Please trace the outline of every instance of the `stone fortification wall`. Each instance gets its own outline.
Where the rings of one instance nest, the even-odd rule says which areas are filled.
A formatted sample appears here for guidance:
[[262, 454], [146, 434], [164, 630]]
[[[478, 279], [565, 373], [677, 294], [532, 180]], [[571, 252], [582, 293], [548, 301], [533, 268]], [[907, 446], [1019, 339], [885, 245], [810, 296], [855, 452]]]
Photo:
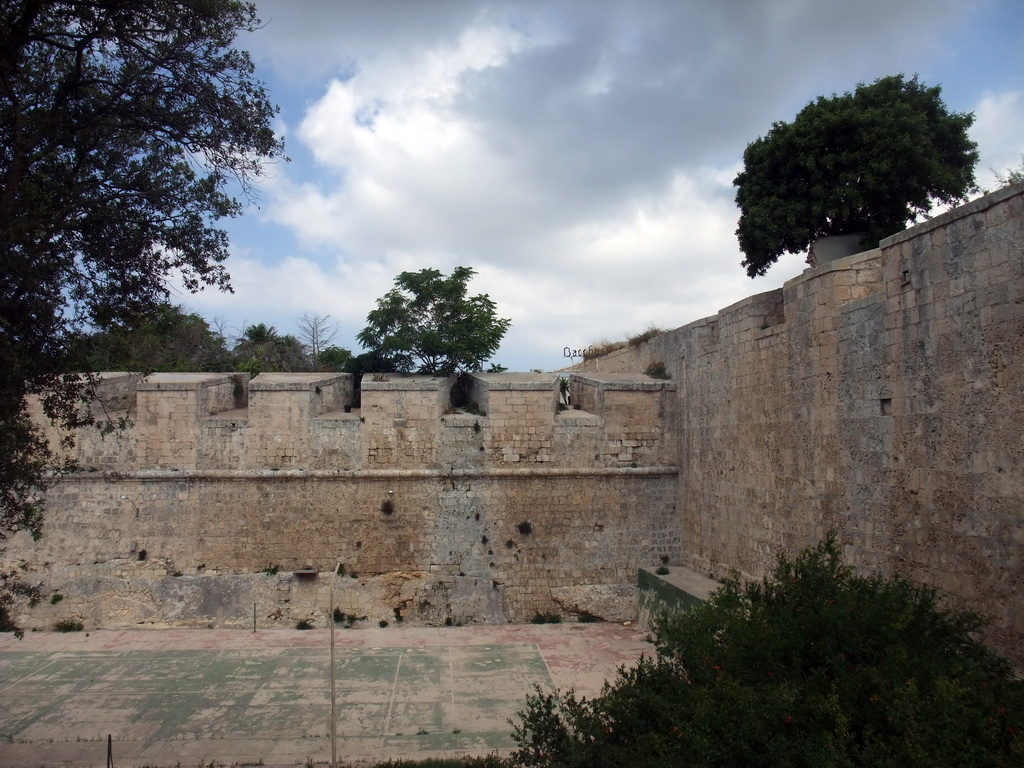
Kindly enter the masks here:
[[790, 552], [819, 540], [829, 528], [837, 530], [853, 563], [862, 568], [902, 574], [945, 591], [954, 601], [984, 613], [994, 621], [989, 639], [1021, 663], [1024, 659], [1024, 217], [1024, 184], [987, 196], [881, 242], [881, 248], [805, 271], [781, 289], [746, 299], [716, 314], [575, 368], [583, 371], [634, 372], [662, 360], [678, 385], [680, 480], [679, 500], [684, 546], [693, 568], [716, 575], [733, 568], [754, 576], [764, 574], [779, 552]]
[[76, 616], [89, 626], [251, 624], [254, 602], [259, 625], [290, 625], [326, 606], [329, 575], [342, 563], [347, 577], [338, 585], [340, 610], [375, 621], [401, 618], [426, 623], [525, 621], [538, 613], [633, 618], [636, 609], [635, 576], [638, 566], [683, 558], [676, 511], [677, 473], [665, 403], [675, 385], [641, 376], [617, 377], [614, 384], [574, 375], [574, 386], [608, 390], [590, 411], [558, 409], [558, 379], [550, 374], [480, 374], [473, 377], [469, 411], [450, 408], [451, 378], [393, 375], [364, 376], [358, 408], [348, 374], [264, 374], [252, 380], [233, 374], [155, 374], [143, 380], [112, 373], [103, 380], [100, 398], [118, 404], [134, 425], [113, 435], [84, 430], [75, 449], [82, 471], [58, 481], [48, 493], [45, 536], [40, 542], [14, 539], [5, 555], [64, 597], [56, 604], [23, 608], [24, 625], [46, 627], [57, 617]]

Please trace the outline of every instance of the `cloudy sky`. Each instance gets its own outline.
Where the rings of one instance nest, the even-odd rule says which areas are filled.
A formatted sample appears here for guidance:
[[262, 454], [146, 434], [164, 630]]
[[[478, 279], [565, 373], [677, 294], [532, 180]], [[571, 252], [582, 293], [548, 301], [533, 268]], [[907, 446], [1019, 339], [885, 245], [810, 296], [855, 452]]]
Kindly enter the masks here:
[[732, 184], [747, 144], [821, 94], [843, 92], [887, 74], [918, 74], [926, 85], [940, 84], [949, 109], [976, 113], [972, 134], [980, 149], [979, 183], [992, 188], [992, 171], [1019, 165], [1024, 149], [1024, 4], [1017, 0], [586, 0], [481, 2], [436, 0], [256, 0], [265, 28], [238, 42], [250, 51], [280, 113], [278, 124], [292, 162], [277, 165], [242, 218], [231, 222], [233, 294], [179, 295], [181, 303], [237, 333], [246, 323], [266, 322], [289, 334], [303, 313], [326, 315], [339, 324], [335, 343], [359, 351], [355, 338], [367, 314], [400, 271], [468, 265], [478, 272], [470, 291], [489, 294], [513, 325], [494, 361], [517, 371], [565, 366], [564, 350], [641, 331], [652, 324], [671, 329], [713, 313], [745, 296], [777, 287], [805, 268], [803, 256], [785, 257], [759, 280], [746, 278], [734, 233], [738, 216]]

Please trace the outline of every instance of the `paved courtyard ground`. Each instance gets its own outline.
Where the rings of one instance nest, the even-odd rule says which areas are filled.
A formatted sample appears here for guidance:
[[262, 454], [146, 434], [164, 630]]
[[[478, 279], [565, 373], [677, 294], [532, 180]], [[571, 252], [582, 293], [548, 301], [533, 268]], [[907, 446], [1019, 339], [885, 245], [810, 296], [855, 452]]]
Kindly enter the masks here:
[[[111, 735], [114, 766], [289, 765], [330, 764], [329, 631], [321, 630], [135, 630], [82, 633], [29, 633], [22, 641], [0, 634], [0, 766], [106, 766], [107, 736]], [[337, 744], [339, 763], [357, 764], [386, 759], [481, 754], [513, 748], [509, 723], [535, 686], [569, 688], [593, 697], [618, 668], [652, 651], [643, 631], [614, 623], [435, 628], [403, 627], [336, 630]]]

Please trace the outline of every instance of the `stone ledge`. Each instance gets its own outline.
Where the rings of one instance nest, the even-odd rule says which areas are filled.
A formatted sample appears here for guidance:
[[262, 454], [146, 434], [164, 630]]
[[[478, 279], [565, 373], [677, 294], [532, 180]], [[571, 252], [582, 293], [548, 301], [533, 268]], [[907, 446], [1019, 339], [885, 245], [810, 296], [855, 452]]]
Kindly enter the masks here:
[[[385, 374], [378, 374], [366, 373], [361, 380], [361, 391], [439, 391], [449, 384], [452, 377], [389, 373]], [[387, 378], [374, 380], [375, 375]]]
[[137, 389], [141, 391], [188, 390], [197, 390], [213, 384], [232, 382], [234, 374], [226, 373], [153, 373], [137, 384]]
[[[75, 482], [152, 482], [208, 480], [236, 481], [269, 480], [340, 479], [388, 479], [526, 477], [590, 477], [631, 475], [641, 477], [677, 476], [680, 471], [679, 466], [654, 466], [650, 467], [586, 467], [574, 468], [544, 467], [489, 469], [452, 468], [446, 469], [314, 470], [293, 469], [215, 470], [153, 470], [118, 472], [90, 472], [71, 475], [69, 479]], [[60, 483], [60, 477], [49, 475], [53, 482]]]
[[570, 377], [573, 380], [585, 385], [597, 387], [601, 391], [675, 391], [677, 387], [677, 382], [670, 380], [653, 378], [644, 374], [632, 373], [607, 373], [593, 372], [583, 373], [573, 372]]
[[249, 382], [249, 391], [312, 391], [315, 387], [338, 383], [352, 378], [352, 374], [296, 373], [262, 373]]
[[457, 428], [473, 428], [475, 425], [481, 427], [488, 422], [488, 417], [479, 414], [461, 413], [450, 413], [442, 416], [441, 421], [446, 427]]
[[507, 373], [480, 373], [472, 374], [472, 378], [483, 387], [491, 391], [553, 391], [558, 377], [552, 373]]
[[556, 422], [563, 426], [573, 426], [598, 427], [603, 424], [603, 419], [600, 415], [577, 409], [567, 409], [556, 413]]
[[941, 228], [957, 220], [974, 215], [1008, 199], [1024, 193], [1024, 181], [1000, 189], [964, 204], [919, 224], [913, 226], [882, 240], [880, 244], [880, 248], [887, 248], [915, 238], [932, 230]]
[[[638, 584], [642, 593], [646, 592], [671, 608], [676, 607], [684, 610], [704, 602], [721, 584], [710, 578], [685, 567], [669, 567], [669, 574], [660, 575], [646, 569], [638, 569]], [[652, 607], [648, 599], [641, 601], [648, 610]]]

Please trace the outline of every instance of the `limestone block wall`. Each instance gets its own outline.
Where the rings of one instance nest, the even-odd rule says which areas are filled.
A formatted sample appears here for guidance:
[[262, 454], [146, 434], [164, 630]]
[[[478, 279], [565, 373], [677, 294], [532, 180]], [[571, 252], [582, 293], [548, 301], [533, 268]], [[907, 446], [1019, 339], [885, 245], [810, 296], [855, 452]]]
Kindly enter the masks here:
[[98, 420], [95, 426], [75, 432], [75, 445], [69, 449], [62, 441], [65, 436], [61, 430], [44, 416], [42, 402], [39, 396], [28, 397], [28, 412], [43, 432], [52, 450], [60, 457], [77, 461], [84, 469], [109, 470], [135, 463], [136, 441], [134, 432], [108, 429], [120, 424], [124, 420], [134, 420], [136, 415], [136, 389], [141, 376], [125, 372], [106, 372], [98, 375], [95, 400], [83, 406]]
[[[674, 452], [655, 445], [671, 433], [663, 403], [673, 388], [640, 375], [577, 382], [602, 389], [593, 413], [557, 410], [558, 379], [551, 375], [479, 374], [472, 379], [476, 410], [456, 412], [449, 403], [454, 377], [364, 376], [361, 407], [353, 407], [351, 376], [331, 374], [263, 374], [250, 382], [231, 374], [156, 374], [139, 385], [136, 425], [118, 435], [125, 450], [115, 461], [60, 479], [48, 493], [45, 537], [39, 543], [16, 537], [4, 556], [65, 596], [60, 609], [95, 627], [144, 623], [165, 626], [248, 626], [254, 601], [261, 626], [288, 625], [326, 603], [324, 574], [346, 567], [345, 610], [390, 621], [396, 614], [423, 623], [524, 621], [539, 613], [592, 614], [625, 619], [634, 615], [636, 567], [683, 557], [676, 513], [677, 479]], [[55, 612], [23, 608], [25, 626], [47, 627]], [[276, 581], [260, 570], [280, 568]]]
[[685, 550], [691, 566], [716, 576], [731, 568], [760, 577], [780, 552], [791, 552], [819, 540], [829, 528], [838, 530], [851, 561], [860, 568], [902, 573], [945, 591], [952, 601], [984, 613], [994, 621], [987, 638], [1022, 665], [1024, 659], [1024, 233], [1024, 184], [984, 197], [881, 242], [880, 248], [805, 271], [782, 289], [746, 299], [715, 315], [574, 368], [581, 371], [634, 372], [662, 359], [678, 385], [679, 502]]
[[558, 394], [554, 376], [549, 374], [500, 373], [500, 374], [474, 374], [471, 396], [487, 419], [488, 431], [485, 447], [491, 461], [512, 464], [543, 464], [555, 460], [553, 433]]
[[[137, 593], [116, 620], [124, 623], [195, 624], [244, 625], [251, 620], [249, 604], [232, 610], [215, 615], [158, 602], [176, 594], [169, 586], [140, 591], [128, 583], [134, 578], [167, 579], [254, 573], [274, 565], [287, 575], [304, 568], [318, 571], [313, 591], [326, 590], [325, 575], [344, 563], [352, 608], [389, 620], [397, 607], [407, 619], [426, 623], [527, 621], [537, 613], [562, 612], [552, 590], [569, 585], [596, 588], [633, 585], [638, 565], [656, 563], [663, 554], [677, 561], [682, 555], [675, 519], [675, 470], [567, 470], [532, 472], [511, 469], [505, 472], [381, 471], [347, 475], [289, 470], [234, 473], [156, 471], [121, 477], [87, 477], [60, 482], [49, 492], [46, 534], [40, 542], [15, 541], [11, 550], [26, 561], [27, 573], [66, 597], [61, 606], [95, 625], [114, 621], [109, 604], [110, 592]], [[309, 599], [292, 593], [301, 586], [292, 584], [278, 598], [259, 597], [260, 624], [289, 626], [308, 612]], [[20, 618], [29, 626], [45, 626], [51, 615], [25, 607]], [[401, 589], [384, 590], [390, 602], [381, 604], [371, 595], [386, 583], [408, 586], [400, 601]], [[97, 578], [126, 580], [118, 586], [96, 587]]]
[[641, 466], [674, 465], [677, 461], [675, 434], [677, 387], [676, 382], [653, 379], [645, 375], [596, 373], [584, 374], [575, 373], [570, 376], [571, 399], [575, 408], [600, 415], [602, 419], [602, 439], [594, 459], [604, 466]]
[[850, 384], [838, 393], [844, 526], [865, 564], [902, 573], [943, 590], [993, 618], [993, 638], [1024, 660], [1024, 361], [1024, 185], [989, 196], [883, 242], [883, 293], [876, 299], [851, 303], [841, 325], [842, 377]]
[[247, 375], [226, 376], [221, 374], [183, 373], [157, 373], [139, 382], [137, 389], [137, 460], [139, 468], [195, 468], [200, 460], [200, 419], [245, 405]]
[[263, 373], [249, 384], [248, 431], [245, 454], [248, 467], [278, 469], [308, 466], [313, 455], [317, 453], [311, 424], [319, 417], [344, 411], [344, 406], [351, 406], [353, 399], [351, 374], [291, 373]]
[[374, 467], [436, 467], [438, 450], [440, 418], [448, 407], [452, 383], [450, 377], [443, 377], [388, 374], [382, 375], [364, 376], [362, 381], [361, 416], [365, 422], [364, 434], [366, 465]]

